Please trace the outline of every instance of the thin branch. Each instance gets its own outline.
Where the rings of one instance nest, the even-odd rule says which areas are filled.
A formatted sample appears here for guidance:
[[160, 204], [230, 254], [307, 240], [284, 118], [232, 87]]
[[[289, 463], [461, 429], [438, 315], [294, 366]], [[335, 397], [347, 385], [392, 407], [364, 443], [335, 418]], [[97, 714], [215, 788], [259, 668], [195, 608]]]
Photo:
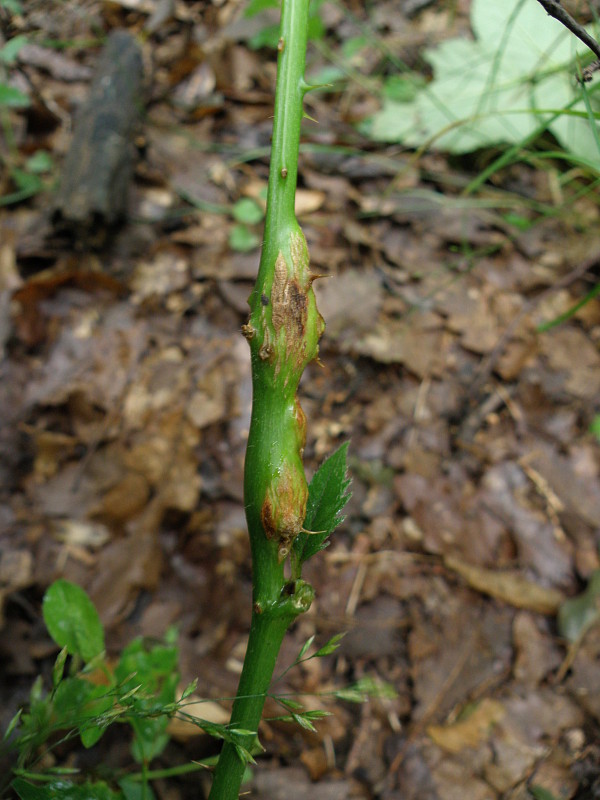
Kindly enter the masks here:
[[[586, 31], [584, 27], [577, 23], [563, 7], [559, 0], [537, 0], [551, 17], [555, 18], [578, 38], [600, 59], [600, 44]], [[592, 74], [600, 68], [600, 61], [595, 61], [583, 70], [581, 80], [586, 81], [591, 80]]]

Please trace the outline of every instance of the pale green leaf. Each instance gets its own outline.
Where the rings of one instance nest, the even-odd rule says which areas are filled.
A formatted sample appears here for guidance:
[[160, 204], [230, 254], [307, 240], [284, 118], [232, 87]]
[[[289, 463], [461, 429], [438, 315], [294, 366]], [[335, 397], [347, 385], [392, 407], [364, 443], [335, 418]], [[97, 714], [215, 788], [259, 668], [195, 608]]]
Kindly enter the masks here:
[[585, 53], [585, 47], [531, 0], [511, 0], [501, 3], [491, 3], [487, 0], [473, 0], [470, 18], [476, 39], [456, 38], [446, 40], [438, 48], [425, 50], [424, 57], [433, 67], [435, 79], [411, 102], [403, 103], [391, 98], [384, 100], [383, 109], [369, 121], [366, 130], [373, 138], [389, 141], [401, 141], [412, 147], [429, 146], [456, 153], [463, 153], [496, 144], [520, 142], [547, 126], [566, 149], [600, 164], [600, 157], [589, 119], [562, 114], [561, 109], [584, 108], [580, 100], [582, 88], [574, 80], [576, 52]]
[[229, 244], [232, 249], [241, 252], [246, 252], [257, 248], [260, 243], [260, 237], [244, 224], [237, 224], [232, 227], [229, 237]]
[[318, 658], [327, 656], [331, 654], [336, 651], [339, 647], [341, 641], [346, 634], [346, 631], [335, 635], [313, 655]]

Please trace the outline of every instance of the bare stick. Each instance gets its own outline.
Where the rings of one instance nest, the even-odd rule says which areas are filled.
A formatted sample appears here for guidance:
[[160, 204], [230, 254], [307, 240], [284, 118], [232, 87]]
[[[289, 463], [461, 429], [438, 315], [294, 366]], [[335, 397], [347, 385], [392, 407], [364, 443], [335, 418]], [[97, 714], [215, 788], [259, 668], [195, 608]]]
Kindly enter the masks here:
[[[600, 59], [600, 44], [578, 23], [572, 18], [568, 12], [564, 9], [559, 0], [537, 0], [548, 14], [556, 19], [579, 39]], [[581, 77], [582, 82], [591, 80], [593, 72], [597, 71], [600, 67], [600, 61], [595, 61], [583, 70]]]

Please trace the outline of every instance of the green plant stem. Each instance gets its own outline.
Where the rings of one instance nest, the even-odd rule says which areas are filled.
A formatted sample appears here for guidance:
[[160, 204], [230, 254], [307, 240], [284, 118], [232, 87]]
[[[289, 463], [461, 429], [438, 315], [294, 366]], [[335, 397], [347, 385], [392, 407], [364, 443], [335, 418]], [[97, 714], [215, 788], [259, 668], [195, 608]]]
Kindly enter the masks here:
[[[265, 699], [281, 644], [289, 623], [284, 619], [274, 621], [263, 615], [253, 614], [248, 645], [242, 673], [238, 687], [238, 695], [232, 710], [231, 724], [252, 731], [256, 731], [261, 718]], [[226, 742], [218, 761], [210, 794], [210, 800], [234, 800], [238, 795], [246, 765], [232, 743]], [[240, 737], [240, 743], [250, 751], [254, 742], [254, 734], [247, 737]]]
[[225, 742], [215, 773], [209, 800], [237, 800], [246, 762], [237, 748], [252, 749], [283, 636], [294, 619], [309, 608], [315, 592], [302, 580], [285, 579], [284, 565], [295, 537], [301, 532], [306, 512], [308, 491], [302, 460], [305, 437], [305, 418], [295, 393], [305, 367], [318, 354], [318, 341], [324, 326], [316, 307], [305, 239], [296, 219], [294, 211], [303, 98], [309, 88], [304, 80], [309, 0], [282, 0], [275, 107], [264, 241], [256, 284], [250, 297], [250, 320], [243, 330], [251, 349], [253, 403], [245, 466], [244, 496], [253, 562], [253, 608], [249, 640], [230, 725], [233, 740]]

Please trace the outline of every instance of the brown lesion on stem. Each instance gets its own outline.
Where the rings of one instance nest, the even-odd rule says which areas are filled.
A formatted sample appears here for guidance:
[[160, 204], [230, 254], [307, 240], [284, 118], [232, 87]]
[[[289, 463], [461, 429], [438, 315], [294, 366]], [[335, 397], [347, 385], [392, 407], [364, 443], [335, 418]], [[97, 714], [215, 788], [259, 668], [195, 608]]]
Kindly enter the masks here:
[[288, 554], [293, 541], [301, 530], [306, 513], [306, 506], [308, 498], [308, 490], [305, 477], [301, 466], [295, 467], [288, 463], [284, 463], [267, 488], [261, 511], [261, 520], [267, 539], [278, 542], [278, 553], [279, 561], [283, 561]]
[[255, 330], [257, 338], [250, 344], [261, 361], [261, 380], [266, 379], [265, 390], [281, 393], [281, 418], [277, 418], [278, 432], [278, 457], [269, 452], [271, 464], [260, 508], [260, 520], [267, 540], [277, 545], [277, 556], [280, 563], [288, 556], [294, 539], [303, 530], [308, 494], [308, 489], [302, 461], [306, 437], [306, 419], [295, 392], [304, 369], [318, 354], [318, 341], [324, 330], [324, 321], [317, 308], [312, 283], [318, 276], [310, 273], [308, 252], [304, 236], [299, 229], [290, 234], [287, 243], [277, 254], [273, 268], [272, 281], [261, 287], [253, 297], [253, 325], [248, 324], [243, 331], [250, 340], [250, 329]]
[[288, 268], [281, 251], [276, 260], [273, 283], [271, 292], [272, 312], [272, 322], [277, 336], [284, 328], [287, 343], [286, 348], [288, 352], [293, 348], [295, 343], [305, 335], [308, 312], [308, 300], [306, 291], [295, 276], [291, 278], [288, 275]]

